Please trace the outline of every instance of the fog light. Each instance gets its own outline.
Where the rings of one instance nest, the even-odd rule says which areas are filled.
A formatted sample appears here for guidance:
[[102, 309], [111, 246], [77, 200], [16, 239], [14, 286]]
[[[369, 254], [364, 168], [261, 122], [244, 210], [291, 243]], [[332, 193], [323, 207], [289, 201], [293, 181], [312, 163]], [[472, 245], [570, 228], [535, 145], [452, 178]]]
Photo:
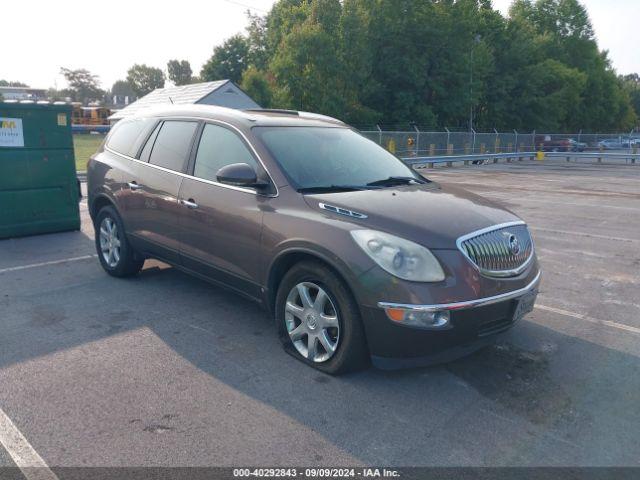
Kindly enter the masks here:
[[431, 329], [445, 329], [450, 327], [450, 316], [449, 311], [445, 310], [439, 311], [425, 311], [397, 308], [389, 308], [385, 310], [389, 318], [395, 322], [405, 325], [415, 327]]

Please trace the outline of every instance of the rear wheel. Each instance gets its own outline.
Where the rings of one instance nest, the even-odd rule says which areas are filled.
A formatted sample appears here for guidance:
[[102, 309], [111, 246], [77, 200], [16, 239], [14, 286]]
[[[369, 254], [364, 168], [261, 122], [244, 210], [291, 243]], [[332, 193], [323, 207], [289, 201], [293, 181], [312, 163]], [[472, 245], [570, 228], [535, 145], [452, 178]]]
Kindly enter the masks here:
[[97, 253], [101, 264], [104, 270], [109, 274], [116, 277], [126, 277], [135, 275], [140, 271], [144, 263], [144, 258], [135, 252], [130, 245], [126, 237], [123, 223], [115, 209], [111, 206], [105, 206], [99, 212], [95, 224], [95, 241]]
[[276, 300], [276, 318], [280, 338], [286, 350], [294, 356], [313, 367], [330, 374], [338, 374], [363, 368], [368, 364], [368, 355], [358, 307], [348, 287], [334, 272], [318, 262], [301, 262], [290, 269], [284, 277], [279, 287]]

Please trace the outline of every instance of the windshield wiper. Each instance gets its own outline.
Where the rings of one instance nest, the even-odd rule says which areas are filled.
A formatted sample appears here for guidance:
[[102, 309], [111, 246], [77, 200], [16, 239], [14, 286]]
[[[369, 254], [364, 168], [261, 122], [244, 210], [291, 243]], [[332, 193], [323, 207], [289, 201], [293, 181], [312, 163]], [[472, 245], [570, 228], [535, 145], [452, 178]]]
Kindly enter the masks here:
[[414, 177], [404, 176], [391, 176], [387, 178], [367, 183], [367, 186], [384, 186], [402, 184], [408, 184], [414, 182], [419, 184], [427, 182], [418, 179]]
[[304, 193], [309, 193], [332, 192], [345, 192], [350, 191], [371, 190], [370, 186], [354, 185], [329, 185], [325, 186], [314, 186], [299, 188], [297, 192]]

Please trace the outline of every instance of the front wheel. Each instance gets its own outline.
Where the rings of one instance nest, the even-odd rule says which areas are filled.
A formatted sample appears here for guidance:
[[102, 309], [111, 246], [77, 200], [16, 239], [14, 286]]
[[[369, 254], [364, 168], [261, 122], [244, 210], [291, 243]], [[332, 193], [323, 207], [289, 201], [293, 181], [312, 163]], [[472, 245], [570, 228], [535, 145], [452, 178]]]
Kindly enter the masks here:
[[135, 275], [140, 271], [144, 263], [144, 258], [135, 252], [130, 245], [126, 237], [123, 223], [115, 209], [109, 205], [100, 210], [96, 219], [95, 226], [95, 240], [96, 248], [100, 263], [105, 271], [109, 274], [116, 277], [126, 277]]
[[286, 350], [291, 354], [314, 368], [330, 374], [339, 374], [364, 368], [368, 363], [368, 355], [358, 307], [348, 287], [335, 273], [320, 263], [312, 262], [302, 262], [291, 268], [284, 277], [278, 289], [276, 301], [276, 318], [279, 336]]

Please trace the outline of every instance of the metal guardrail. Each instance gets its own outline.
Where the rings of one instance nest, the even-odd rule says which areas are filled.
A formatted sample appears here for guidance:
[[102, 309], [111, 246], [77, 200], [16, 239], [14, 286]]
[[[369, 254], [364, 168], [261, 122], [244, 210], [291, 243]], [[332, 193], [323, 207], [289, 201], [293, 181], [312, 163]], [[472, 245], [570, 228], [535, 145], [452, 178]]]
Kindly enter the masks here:
[[492, 159], [495, 164], [500, 159], [506, 159], [508, 163], [515, 158], [521, 159], [526, 158], [534, 159], [538, 152], [512, 152], [510, 153], [495, 153], [458, 155], [434, 156], [408, 157], [402, 157], [402, 160], [409, 165], [416, 166], [426, 165], [431, 167], [436, 164], [447, 163], [447, 166], [451, 166], [455, 162], [464, 162], [465, 166], [472, 162], [478, 162]]
[[[529, 159], [533, 159], [537, 158], [539, 152], [511, 152], [509, 153], [496, 153], [457, 155], [423, 156], [419, 156], [401, 157], [402, 160], [409, 165], [417, 167], [425, 166], [431, 168], [435, 165], [445, 163], [449, 166], [453, 166], [453, 162], [463, 162], [466, 166], [473, 162], [478, 162], [491, 161], [496, 164], [500, 159], [504, 159], [509, 162], [516, 158], [521, 160], [525, 158]], [[544, 152], [544, 158], [566, 158], [568, 162], [572, 158], [596, 158], [600, 162], [604, 159], [623, 159], [630, 160], [632, 164], [640, 160], [640, 154], [636, 153], [578, 152]]]
[[380, 126], [360, 129], [360, 133], [388, 150], [401, 156], [422, 156], [482, 154], [488, 152], [534, 151], [543, 148], [550, 150], [555, 146], [562, 149], [570, 139], [577, 146], [589, 151], [599, 151], [601, 146], [605, 148], [630, 149], [635, 145], [640, 146], [640, 131], [622, 132], [607, 134], [588, 134], [578, 131], [571, 133], [552, 133], [544, 131], [520, 132], [515, 130], [499, 132], [495, 130], [482, 132], [445, 128], [439, 131], [429, 128], [424, 128], [414, 125], [403, 129], [399, 127], [387, 128]]
[[640, 154], [638, 153], [598, 152], [551, 152], [545, 153], [545, 157], [556, 158], [566, 158], [568, 162], [572, 158], [580, 157], [581, 158], [596, 158], [600, 162], [604, 159], [610, 158], [630, 160], [633, 163], [640, 159]]

